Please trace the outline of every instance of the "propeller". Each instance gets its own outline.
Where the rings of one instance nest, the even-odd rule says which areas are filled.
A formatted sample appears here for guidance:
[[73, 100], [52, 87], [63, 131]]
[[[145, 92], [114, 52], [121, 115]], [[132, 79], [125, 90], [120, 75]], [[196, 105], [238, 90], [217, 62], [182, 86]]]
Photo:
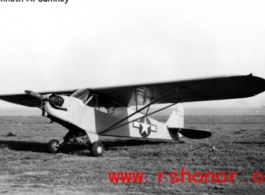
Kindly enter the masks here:
[[43, 96], [36, 92], [30, 91], [31, 90], [26, 90], [25, 93], [32, 96], [39, 98], [41, 100], [45, 99], [44, 98]]
[[45, 102], [43, 101], [47, 101], [53, 106], [57, 109], [66, 111], [68, 109], [66, 108], [58, 107], [56, 104], [56, 100], [53, 98], [49, 98], [45, 97], [42, 95], [36, 92], [28, 90], [25, 90], [25, 93], [29, 95], [37, 98], [41, 100], [39, 101]]
[[[44, 98], [42, 95], [39, 94], [39, 93], [28, 90], [26, 90], [25, 93], [29, 95], [37, 98], [41, 100], [42, 102]], [[41, 107], [40, 108], [42, 111], [42, 116], [45, 116], [46, 111], [45, 110], [42, 103], [41, 102]]]
[[40, 94], [36, 92], [28, 90], [26, 90], [25, 93], [32, 96], [37, 98], [41, 100], [42, 101], [48, 101], [52, 104], [55, 104], [55, 100], [53, 99], [47, 98]]

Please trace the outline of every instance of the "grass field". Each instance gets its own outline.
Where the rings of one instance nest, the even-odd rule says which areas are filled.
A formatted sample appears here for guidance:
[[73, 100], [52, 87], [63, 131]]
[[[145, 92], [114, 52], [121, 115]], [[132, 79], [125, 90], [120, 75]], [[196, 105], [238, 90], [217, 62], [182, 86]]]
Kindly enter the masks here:
[[[90, 156], [89, 150], [80, 146], [68, 146], [62, 152], [55, 154], [47, 153], [47, 142], [52, 139], [60, 139], [67, 131], [55, 123], [49, 124], [49, 119], [33, 116], [0, 116], [0, 123], [0, 194], [128, 194], [254, 194], [264, 194], [265, 188], [265, 180], [259, 184], [252, 182], [252, 174], [257, 171], [265, 174], [265, 156], [264, 152], [265, 144], [265, 116], [241, 116], [186, 116], [185, 121], [186, 127], [202, 129], [211, 129], [213, 133], [212, 137], [208, 139], [197, 140], [183, 139], [184, 143], [172, 141], [102, 137], [102, 141], [105, 146], [106, 150], [102, 157], [96, 158]], [[227, 182], [222, 184], [217, 182], [199, 183], [170, 183], [168, 174], [173, 171], [179, 172], [182, 165], [186, 171], [193, 173], [197, 171], [204, 172], [211, 171], [218, 172], [223, 171], [227, 173], [234, 171], [239, 172], [233, 183]], [[131, 171], [144, 172], [147, 183], [125, 183], [111, 184], [108, 177], [108, 172]], [[167, 172], [159, 185], [157, 181], [157, 172]], [[165, 116], [155, 116], [160, 121], [165, 121]], [[215, 146], [218, 150], [210, 150], [209, 144]], [[6, 136], [10, 131], [17, 136]]]

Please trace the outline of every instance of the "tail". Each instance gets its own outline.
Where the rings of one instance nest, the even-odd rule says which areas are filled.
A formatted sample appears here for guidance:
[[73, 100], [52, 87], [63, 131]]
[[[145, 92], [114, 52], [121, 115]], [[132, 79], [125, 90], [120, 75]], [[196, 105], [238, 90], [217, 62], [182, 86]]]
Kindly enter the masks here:
[[166, 123], [170, 134], [172, 138], [177, 140], [183, 136], [184, 136], [191, 139], [198, 139], [207, 138], [211, 136], [212, 134], [209, 130], [205, 130], [191, 129], [184, 128], [184, 109], [182, 104], [180, 102], [177, 106], [176, 110], [173, 111], [168, 120]]
[[[176, 110], [173, 111], [166, 123], [170, 134], [173, 139], [179, 139], [184, 136], [178, 132], [182, 128], [184, 128], [184, 108], [182, 104], [180, 103], [178, 104], [177, 105]], [[173, 132], [172, 130], [173, 128]]]
[[177, 103], [177, 107], [176, 110], [173, 111], [166, 123], [169, 129], [170, 128], [184, 128], [184, 109], [182, 104], [180, 102], [178, 105]]

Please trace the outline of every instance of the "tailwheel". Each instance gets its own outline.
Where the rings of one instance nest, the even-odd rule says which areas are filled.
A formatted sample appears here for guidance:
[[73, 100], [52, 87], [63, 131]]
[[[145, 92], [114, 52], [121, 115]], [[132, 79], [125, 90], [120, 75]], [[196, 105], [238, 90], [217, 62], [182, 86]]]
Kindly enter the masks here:
[[55, 153], [59, 151], [59, 149], [58, 145], [59, 141], [57, 140], [50, 140], [48, 144], [48, 151], [51, 153]]
[[97, 157], [101, 156], [104, 152], [104, 148], [103, 144], [99, 141], [97, 141], [93, 143], [90, 149], [91, 154], [96, 157]]

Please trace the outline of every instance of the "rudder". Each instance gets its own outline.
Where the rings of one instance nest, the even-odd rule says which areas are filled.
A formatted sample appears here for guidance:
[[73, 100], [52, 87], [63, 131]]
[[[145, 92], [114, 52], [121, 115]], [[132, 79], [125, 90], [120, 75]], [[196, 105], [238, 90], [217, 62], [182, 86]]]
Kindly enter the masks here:
[[171, 114], [169, 118], [166, 123], [169, 129], [170, 128], [184, 128], [184, 108], [182, 104], [178, 102], [177, 107]]

